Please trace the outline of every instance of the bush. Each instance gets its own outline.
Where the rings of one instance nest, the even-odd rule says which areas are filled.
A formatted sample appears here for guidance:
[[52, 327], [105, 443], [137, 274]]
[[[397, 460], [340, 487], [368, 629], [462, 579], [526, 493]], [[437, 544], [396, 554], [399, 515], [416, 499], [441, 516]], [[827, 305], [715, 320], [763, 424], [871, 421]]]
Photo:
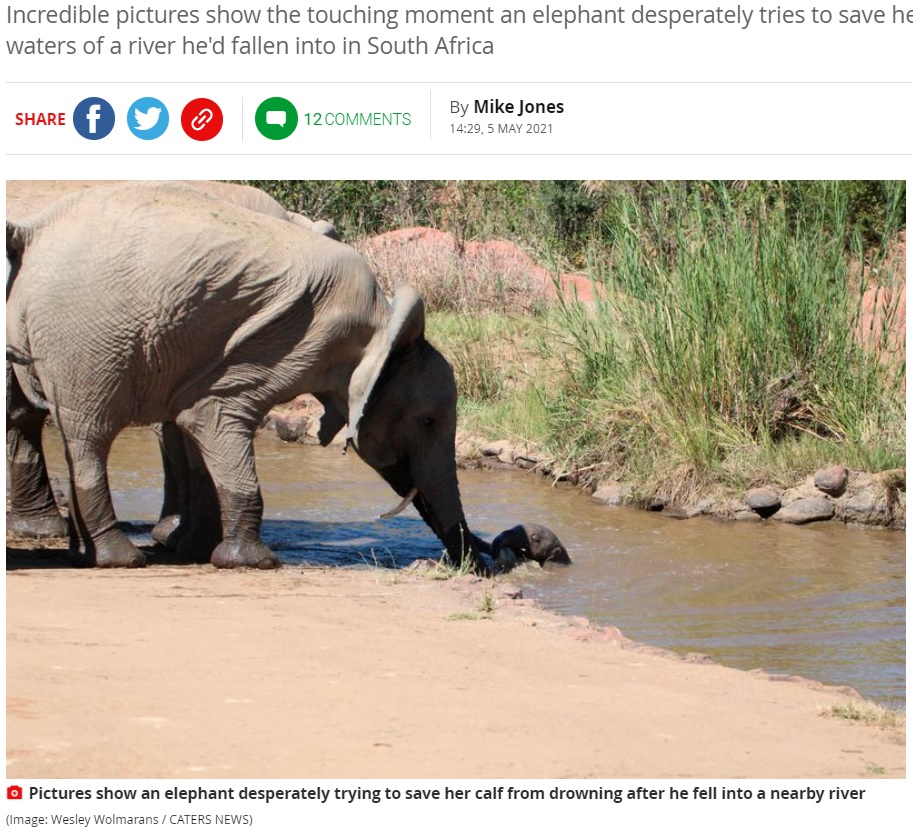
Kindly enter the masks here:
[[868, 249], [879, 244], [885, 235], [905, 226], [905, 183], [879, 180], [815, 181], [723, 181], [482, 180], [246, 180], [250, 184], [265, 190], [290, 210], [333, 222], [348, 240], [420, 224], [451, 232], [459, 242], [503, 238], [517, 243], [541, 258], [554, 257], [573, 267], [595, 266], [604, 270], [610, 266], [603, 253], [632, 207], [651, 220], [640, 229], [661, 253], [663, 232], [696, 196], [708, 207], [727, 208], [746, 214], [759, 208], [783, 210], [788, 221], [808, 221], [810, 205], [823, 229], [833, 231], [839, 222], [845, 235], [844, 244], [849, 249], [858, 237]]

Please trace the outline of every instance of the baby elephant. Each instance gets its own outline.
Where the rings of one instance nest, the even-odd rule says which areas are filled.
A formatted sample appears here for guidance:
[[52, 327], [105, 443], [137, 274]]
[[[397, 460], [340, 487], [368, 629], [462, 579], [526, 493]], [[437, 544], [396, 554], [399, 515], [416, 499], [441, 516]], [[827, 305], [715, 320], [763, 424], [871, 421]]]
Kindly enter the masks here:
[[496, 564], [504, 571], [509, 571], [520, 562], [531, 560], [543, 565], [548, 562], [564, 564], [571, 564], [570, 559], [566, 549], [557, 537], [549, 528], [534, 523], [516, 526], [499, 534], [492, 542], [492, 556]]

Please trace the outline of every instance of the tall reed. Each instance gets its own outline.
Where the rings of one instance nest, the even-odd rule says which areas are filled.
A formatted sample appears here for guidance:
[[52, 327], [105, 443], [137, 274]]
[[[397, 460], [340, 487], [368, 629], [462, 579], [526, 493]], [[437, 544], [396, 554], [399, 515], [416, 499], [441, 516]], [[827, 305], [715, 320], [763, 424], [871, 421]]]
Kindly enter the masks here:
[[[704, 192], [695, 192], [671, 213], [665, 200], [662, 214], [631, 199], [624, 204], [610, 235], [609, 269], [604, 273], [605, 298], [592, 313], [568, 303], [559, 310], [569, 380], [563, 394], [553, 401], [554, 434], [570, 453], [629, 464], [632, 454], [644, 458], [657, 454], [700, 471], [721, 463], [733, 452], [748, 445], [767, 447], [809, 436], [824, 443], [857, 446], [884, 441], [903, 454], [903, 362], [884, 360], [888, 341], [858, 337], [869, 274], [852, 275], [846, 251], [846, 209], [835, 183], [820, 183], [822, 191], [801, 210], [764, 199], [736, 208], [722, 184], [709, 200]], [[883, 324], [890, 328], [896, 310], [886, 309]], [[866, 253], [857, 245], [855, 259], [866, 263]]]

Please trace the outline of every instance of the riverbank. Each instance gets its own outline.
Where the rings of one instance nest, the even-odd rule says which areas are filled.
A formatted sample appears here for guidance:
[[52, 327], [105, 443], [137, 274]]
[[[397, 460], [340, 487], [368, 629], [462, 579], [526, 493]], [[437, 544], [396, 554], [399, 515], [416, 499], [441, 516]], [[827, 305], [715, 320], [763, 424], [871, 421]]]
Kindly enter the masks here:
[[832, 521], [901, 531], [905, 530], [905, 469], [894, 469], [873, 474], [850, 470], [838, 465], [821, 468], [790, 487], [774, 484], [754, 486], [741, 494], [719, 490], [714, 493], [688, 491], [683, 497], [661, 491], [646, 494], [638, 484], [611, 479], [600, 479], [598, 472], [599, 466], [586, 471], [556, 469], [555, 461], [537, 447], [504, 439], [493, 440], [463, 432], [459, 437], [458, 448], [462, 466], [494, 469], [513, 468], [536, 471], [556, 482], [569, 481], [596, 502], [609, 507], [627, 505], [684, 519], [706, 516], [714, 519], [755, 522], [769, 519], [794, 525]]
[[631, 643], [618, 631], [552, 615], [518, 596], [507, 580], [469, 577], [436, 580], [433, 571], [284, 567], [276, 572], [220, 572], [209, 567], [154, 565], [142, 570], [106, 571], [65, 569], [63, 551], [7, 548], [7, 773], [9, 777], [300, 777], [493, 778], [728, 777], [905, 777], [905, 730], [850, 722], [826, 713], [861, 704], [852, 694], [800, 680], [776, 680]]
[[[462, 429], [457, 434], [456, 450], [459, 467], [496, 470], [517, 469], [534, 472], [553, 481], [569, 484], [596, 502], [609, 507], [627, 505], [684, 519], [706, 516], [716, 519], [749, 522], [771, 521], [800, 525], [827, 521], [901, 531], [905, 529], [906, 469], [893, 469], [872, 474], [835, 465], [820, 469], [788, 486], [778, 482], [755, 486], [740, 493], [720, 488], [710, 492], [697, 489], [645, 491], [642, 483], [620, 481], [605, 474], [609, 464], [589, 466], [585, 469], [563, 466], [543, 448], [532, 443], [481, 435]], [[322, 406], [310, 396], [303, 396], [294, 402], [275, 409], [270, 414], [268, 425], [284, 441], [316, 443]]]

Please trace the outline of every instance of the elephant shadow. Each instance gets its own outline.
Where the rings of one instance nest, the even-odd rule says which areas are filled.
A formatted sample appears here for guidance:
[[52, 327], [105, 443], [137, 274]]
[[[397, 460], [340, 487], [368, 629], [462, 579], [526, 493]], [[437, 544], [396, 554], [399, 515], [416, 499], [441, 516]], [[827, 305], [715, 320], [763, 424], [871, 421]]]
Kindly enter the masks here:
[[[442, 553], [442, 545], [420, 518], [398, 517], [393, 519], [364, 521], [332, 521], [289, 519], [264, 519], [261, 529], [262, 538], [279, 557], [281, 563], [287, 565], [334, 567], [369, 566], [402, 570], [417, 559], [438, 559]], [[6, 570], [77, 568], [69, 554], [66, 540], [57, 537], [41, 541], [8, 540]], [[154, 543], [151, 536], [153, 523], [128, 521], [118, 524], [130, 540], [144, 552], [149, 565], [180, 565], [194, 562]]]
[[398, 517], [393, 519], [348, 522], [274, 519], [264, 521], [261, 531], [264, 540], [278, 555], [282, 563], [319, 566], [350, 566], [365, 565], [389, 568], [403, 568], [420, 558], [439, 558], [443, 551], [441, 543], [422, 520], [417, 518]]

